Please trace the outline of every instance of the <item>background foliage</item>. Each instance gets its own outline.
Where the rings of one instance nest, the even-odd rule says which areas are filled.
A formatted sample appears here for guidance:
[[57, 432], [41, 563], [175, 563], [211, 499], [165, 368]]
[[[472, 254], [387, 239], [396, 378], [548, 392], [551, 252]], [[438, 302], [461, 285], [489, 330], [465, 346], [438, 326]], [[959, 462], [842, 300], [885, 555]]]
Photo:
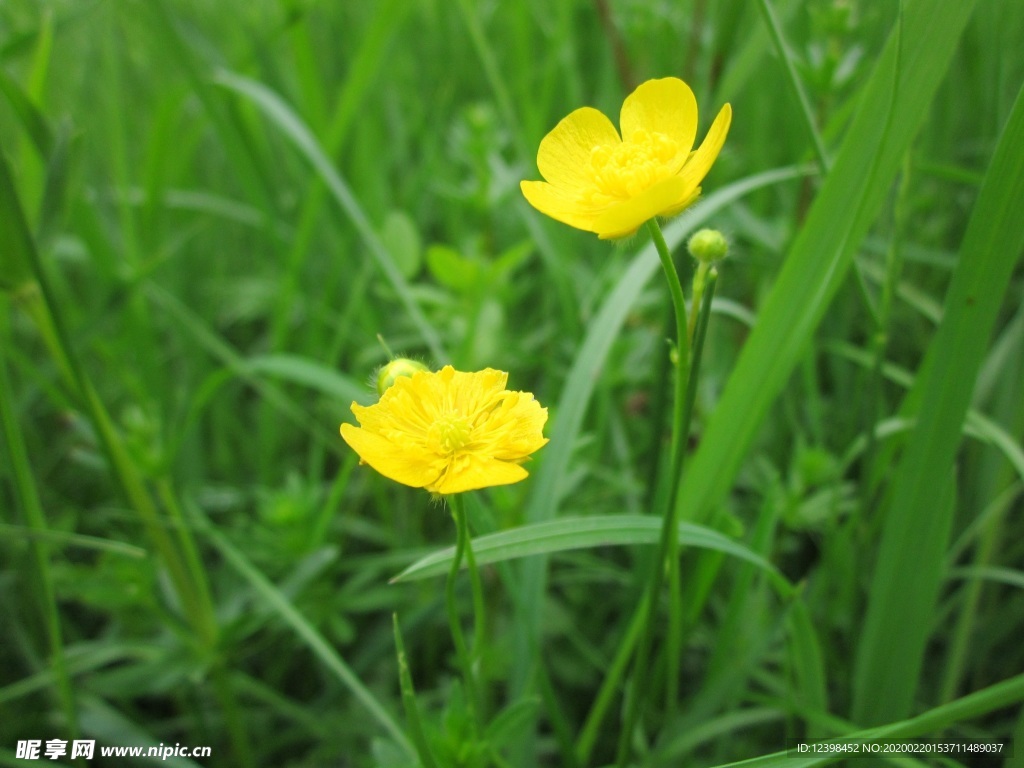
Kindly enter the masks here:
[[[390, 0], [375, 3], [14, 0], [0, 5], [0, 259], [3, 411], [0, 762], [13, 765], [16, 740], [81, 734], [105, 744], [212, 744], [212, 765], [416, 766], [402, 712], [391, 615], [397, 612], [426, 733], [440, 765], [604, 765], [613, 758], [621, 700], [601, 685], [629, 645], [629, 622], [652, 555], [644, 533], [667, 450], [669, 304], [650, 245], [639, 238], [615, 246], [543, 218], [522, 201], [517, 182], [534, 177], [537, 142], [569, 110], [588, 103], [612, 114], [636, 82], [672, 73], [693, 85], [706, 124], [725, 100], [735, 109], [730, 139], [705, 185], [706, 201], [665, 229], [671, 245], [707, 218], [733, 242], [717, 291], [681, 502], [692, 539], [682, 538], [687, 632], [679, 708], [648, 707], [654, 740], [639, 747], [643, 765], [712, 765], [779, 752], [788, 738], [824, 736], [916, 717], [900, 734], [1024, 740], [1022, 484], [1024, 480], [1024, 313], [1021, 309], [1024, 21], [1020, 0], [948, 3], [577, 0], [558, 3]], [[407, 565], [454, 540], [450, 518], [425, 496], [361, 469], [336, 433], [353, 400], [371, 402], [370, 376], [387, 357], [376, 334], [398, 352], [467, 370], [496, 366], [551, 408], [550, 437], [524, 484], [472, 495], [469, 511], [477, 535], [567, 518], [525, 551], [550, 553], [486, 567], [488, 621], [481, 659], [491, 724], [476, 740], [467, 731], [437, 577], [388, 584]]]

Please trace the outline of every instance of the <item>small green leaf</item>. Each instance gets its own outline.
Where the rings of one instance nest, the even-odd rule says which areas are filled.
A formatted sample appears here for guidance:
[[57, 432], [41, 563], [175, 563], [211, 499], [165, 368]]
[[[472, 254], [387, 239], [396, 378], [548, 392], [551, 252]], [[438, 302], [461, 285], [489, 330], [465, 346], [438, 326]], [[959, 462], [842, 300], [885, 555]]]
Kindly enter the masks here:
[[422, 263], [422, 247], [419, 233], [413, 221], [405, 212], [396, 210], [390, 212], [385, 219], [380, 235], [381, 242], [390, 253], [398, 269], [406, 279], [411, 279], [419, 273]]
[[444, 245], [436, 244], [429, 247], [426, 254], [426, 259], [429, 270], [436, 281], [447, 288], [459, 292], [467, 291], [476, 285], [479, 279], [479, 265], [463, 256], [454, 249]]

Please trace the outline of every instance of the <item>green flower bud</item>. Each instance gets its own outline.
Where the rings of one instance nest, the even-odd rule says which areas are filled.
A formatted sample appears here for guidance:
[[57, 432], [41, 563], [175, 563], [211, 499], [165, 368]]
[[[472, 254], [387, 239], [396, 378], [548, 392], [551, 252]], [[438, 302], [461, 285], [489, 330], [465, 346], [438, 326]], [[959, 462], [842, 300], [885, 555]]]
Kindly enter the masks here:
[[711, 229], [702, 229], [691, 236], [688, 242], [688, 249], [691, 255], [700, 262], [710, 264], [725, 258], [728, 251], [728, 242], [721, 232]]
[[430, 371], [428, 367], [422, 363], [408, 358], [395, 358], [380, 368], [377, 375], [376, 386], [379, 395], [381, 395], [394, 384], [397, 378], [404, 376], [411, 376], [416, 373]]

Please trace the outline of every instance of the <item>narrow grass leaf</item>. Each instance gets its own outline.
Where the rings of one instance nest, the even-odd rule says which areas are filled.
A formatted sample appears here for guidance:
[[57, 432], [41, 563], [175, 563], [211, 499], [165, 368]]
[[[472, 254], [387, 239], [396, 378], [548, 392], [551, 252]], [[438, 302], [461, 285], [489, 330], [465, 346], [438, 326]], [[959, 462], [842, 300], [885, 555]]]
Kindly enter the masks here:
[[857, 658], [853, 713], [858, 722], [875, 723], [902, 717], [910, 712], [932, 624], [930, 620], [943, 576], [943, 562], [952, 520], [952, 509], [936, 503], [936, 491], [948, 483], [974, 387], [1012, 271], [1024, 246], [1024, 221], [1018, 212], [1024, 191], [1024, 93], [1022, 87], [997, 146], [969, 222], [946, 299], [943, 317], [914, 385], [920, 406], [917, 424], [892, 479], [892, 489]]
[[221, 534], [203, 520], [200, 524], [201, 531], [234, 569], [250, 584], [257, 596], [277, 614], [299, 637], [303, 642], [355, 697], [373, 717], [411, 757], [416, 753], [397, 722], [336, 651], [316, 629], [268, 579], [235, 547]]
[[[609, 353], [630, 311], [648, 282], [661, 266], [654, 243], [650, 243], [634, 257], [592, 321], [586, 336], [576, 355], [555, 411], [558, 417], [551, 432], [547, 453], [534, 481], [525, 516], [528, 522], [543, 522], [555, 516], [563, 491], [562, 484], [569, 473], [570, 460], [592, 395]], [[687, 234], [727, 205], [758, 189], [796, 179], [808, 173], [808, 169], [791, 167], [764, 172], [733, 183], [712, 194], [663, 229], [669, 250], [674, 250]], [[516, 686], [525, 686], [531, 665], [528, 659], [539, 645], [540, 631], [539, 620], [546, 578], [544, 559], [536, 558], [524, 565], [520, 606], [523, 615], [516, 625], [519, 635], [517, 641]]]
[[[471, 543], [478, 565], [537, 555], [608, 546], [657, 544], [662, 523], [659, 517], [640, 515], [617, 515], [561, 519], [528, 525], [477, 538]], [[713, 529], [683, 522], [679, 527], [679, 541], [681, 545], [713, 550], [733, 556], [755, 565], [767, 573], [780, 593], [787, 594], [793, 589], [772, 565], [742, 544]], [[392, 582], [408, 581], [443, 574], [450, 567], [455, 547], [449, 547], [421, 559], [393, 578]]]
[[384, 246], [370, 221], [348, 186], [328, 158], [312, 133], [287, 103], [276, 93], [257, 81], [229, 72], [222, 72], [217, 75], [216, 82], [246, 98], [259, 108], [270, 122], [288, 139], [310, 164], [326, 185], [340, 208], [349, 218], [380, 269], [390, 283], [433, 356], [438, 362], [447, 360], [440, 337], [423, 313], [412, 294], [410, 287], [394, 259]]
[[247, 371], [255, 375], [275, 378], [314, 389], [330, 397], [346, 402], [355, 400], [365, 404], [372, 393], [369, 388], [344, 375], [313, 360], [295, 355], [281, 353], [245, 358], [244, 365]]
[[45, 158], [49, 156], [53, 143], [53, 136], [44, 118], [25, 92], [19, 87], [17, 83], [4, 73], [0, 71], [0, 88], [29, 138], [41, 157]]
[[[884, 739], [909, 739], [935, 734], [958, 723], [982, 716], [994, 711], [1015, 705], [1024, 699], [1024, 675], [1018, 675], [912, 718], [877, 727], [846, 733], [835, 740], [880, 741]], [[810, 757], [793, 756], [784, 751], [751, 759], [719, 765], [715, 768], [809, 768], [849, 759], [842, 753]]]
[[854, 252], [884, 202], [887, 191], [945, 73], [974, 3], [970, 1], [951, 6], [932, 0], [912, 0], [906, 4], [902, 33], [892, 35], [860, 100], [860, 110], [792, 248], [711, 417], [683, 481], [679, 502], [684, 519], [706, 520], [727, 493], [772, 403], [782, 390], [852, 262]]

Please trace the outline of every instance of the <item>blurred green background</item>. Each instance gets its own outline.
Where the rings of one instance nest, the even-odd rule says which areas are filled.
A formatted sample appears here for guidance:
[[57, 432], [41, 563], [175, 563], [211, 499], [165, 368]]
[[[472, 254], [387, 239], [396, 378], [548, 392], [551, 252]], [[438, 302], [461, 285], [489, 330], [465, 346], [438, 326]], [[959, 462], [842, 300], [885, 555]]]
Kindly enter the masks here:
[[[1024, 147], [1008, 140], [993, 163], [1024, 76], [1024, 4], [1017, 0], [970, 3], [776, 0], [770, 7], [786, 43], [772, 37], [763, 4], [738, 0], [306, 1], [8, 0], [0, 5], [0, 146], [5, 159], [0, 254], [5, 441], [0, 451], [0, 639], [0, 764], [17, 765], [16, 741], [81, 736], [105, 744], [212, 744], [213, 758], [167, 765], [416, 766], [404, 731], [391, 614], [398, 612], [428, 734], [441, 765], [604, 765], [612, 761], [620, 704], [590, 722], [600, 685], [623, 643], [650, 547], [599, 546], [485, 570], [489, 615], [482, 673], [488, 683], [493, 726], [476, 742], [468, 734], [437, 580], [387, 584], [418, 556], [453, 543], [451, 519], [421, 491], [398, 487], [360, 466], [336, 432], [352, 401], [373, 402], [371, 379], [390, 349], [440, 367], [499, 368], [551, 409], [550, 444], [531, 464], [530, 481], [474, 495], [469, 512], [478, 535], [552, 517], [649, 513], [667, 446], [669, 297], [662, 284], [630, 273], [645, 238], [611, 244], [543, 218], [521, 199], [519, 180], [537, 177], [536, 144], [571, 109], [591, 104], [615, 118], [622, 98], [644, 79], [675, 75], [692, 84], [702, 111], [698, 141], [723, 102], [735, 110], [730, 137], [703, 190], [726, 195], [709, 221], [729, 236], [690, 442], [697, 455], [683, 490], [684, 518], [721, 530], [773, 564], [794, 591], [780, 597], [763, 570], [732, 558], [684, 553], [687, 613], [681, 706], [642, 759], [644, 765], [711, 765], [778, 752], [791, 739], [899, 720], [1024, 673], [1024, 450], [1024, 321], [1017, 185]], [[950, 738], [1010, 738], [1020, 718], [1021, 687], [941, 722]], [[697, 214], [666, 230], [678, 244]], [[802, 111], [787, 60], [809, 107]], [[956, 379], [960, 400], [939, 385]]]

